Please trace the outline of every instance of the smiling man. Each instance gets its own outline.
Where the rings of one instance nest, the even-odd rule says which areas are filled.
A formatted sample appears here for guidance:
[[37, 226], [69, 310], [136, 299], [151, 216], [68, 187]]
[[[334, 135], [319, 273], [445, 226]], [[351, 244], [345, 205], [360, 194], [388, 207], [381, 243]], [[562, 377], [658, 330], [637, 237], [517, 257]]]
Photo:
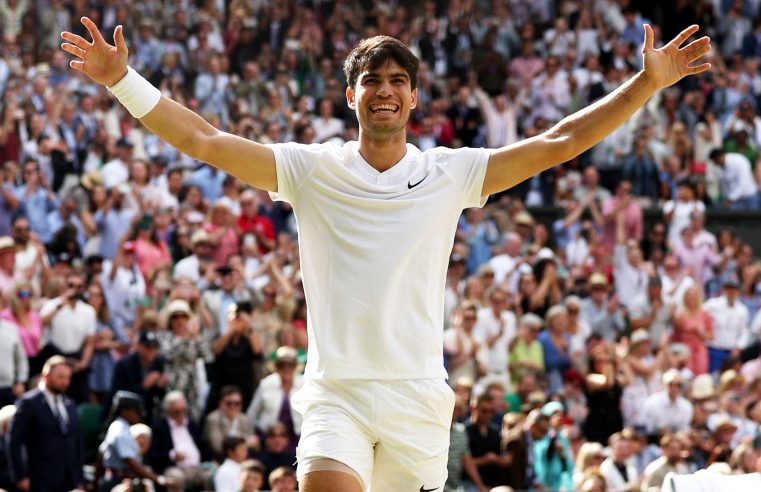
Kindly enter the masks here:
[[445, 483], [449, 432], [454, 401], [442, 362], [444, 295], [448, 259], [461, 210], [483, 205], [488, 195], [511, 187], [545, 169], [568, 160], [597, 143], [626, 120], [658, 90], [711, 66], [707, 64], [689, 66], [711, 49], [706, 37], [681, 47], [698, 28], [692, 25], [665, 47], [655, 50], [653, 29], [646, 27], [643, 70], [601, 101], [565, 119], [543, 134], [497, 150], [436, 148], [423, 152], [407, 143], [406, 124], [417, 103], [417, 59], [402, 42], [384, 35], [364, 40], [348, 55], [344, 68], [347, 79], [346, 100], [360, 122], [358, 143], [305, 145], [293, 143], [262, 145], [218, 130], [192, 112], [164, 96], [127, 65], [128, 52], [120, 25], [114, 32], [115, 46], [107, 44], [90, 18], [81, 19], [93, 41], [65, 31], [63, 49], [77, 57], [70, 65], [105, 86], [150, 130], [186, 154], [231, 173], [251, 185], [272, 192], [275, 198], [290, 202], [298, 220], [304, 286], [309, 307], [309, 351], [304, 386], [289, 403], [305, 417], [298, 452], [300, 489], [307, 492], [406, 491], [441, 491]]

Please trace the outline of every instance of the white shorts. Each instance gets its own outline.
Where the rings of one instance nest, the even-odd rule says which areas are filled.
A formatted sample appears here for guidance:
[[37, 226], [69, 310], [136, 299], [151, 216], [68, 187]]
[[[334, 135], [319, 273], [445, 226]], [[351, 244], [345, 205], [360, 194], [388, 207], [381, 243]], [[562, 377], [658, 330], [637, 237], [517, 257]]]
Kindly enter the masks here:
[[[297, 454], [298, 464], [305, 465], [321, 458], [328, 458], [345, 464], [357, 473], [363, 482], [363, 489], [375, 492], [418, 492], [422, 490], [442, 490], [447, 477], [447, 461], [452, 414], [455, 400], [455, 395], [444, 379], [398, 380], [357, 380], [309, 379], [292, 398], [292, 408], [302, 414], [304, 418]], [[298, 466], [299, 479], [304, 474], [303, 467]]]

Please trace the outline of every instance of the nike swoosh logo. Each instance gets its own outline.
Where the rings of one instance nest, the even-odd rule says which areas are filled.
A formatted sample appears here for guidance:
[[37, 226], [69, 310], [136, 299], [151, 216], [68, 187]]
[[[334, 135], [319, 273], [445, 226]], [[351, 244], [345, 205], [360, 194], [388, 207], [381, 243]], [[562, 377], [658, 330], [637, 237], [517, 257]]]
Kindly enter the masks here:
[[[412, 189], [422, 183], [428, 175], [430, 171], [428, 171], [423, 177], [421, 180], [414, 184], [413, 184], [410, 182], [408, 182], [408, 189]], [[421, 489], [421, 492], [429, 492], [427, 491], [422, 491]], [[432, 489], [430, 490], [434, 490], [436, 489]]]
[[421, 491], [419, 492], [432, 492], [439, 489], [438, 488], [438, 487], [430, 489], [425, 489], [424, 486], [421, 486], [419, 490]]

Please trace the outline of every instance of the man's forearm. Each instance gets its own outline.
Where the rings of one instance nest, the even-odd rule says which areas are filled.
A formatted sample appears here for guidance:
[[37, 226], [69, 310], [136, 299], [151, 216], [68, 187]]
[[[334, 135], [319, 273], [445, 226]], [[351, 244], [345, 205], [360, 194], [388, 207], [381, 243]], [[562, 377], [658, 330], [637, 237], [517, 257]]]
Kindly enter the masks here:
[[158, 104], [140, 120], [149, 130], [180, 151], [196, 159], [201, 159], [201, 145], [205, 137], [211, 137], [219, 131], [197, 114], [169, 98], [163, 96]]
[[639, 72], [615, 90], [600, 100], [568, 116], [559, 122], [550, 132], [569, 139], [574, 150], [573, 154], [578, 155], [601, 141], [609, 134], [629, 119], [636, 111], [640, 109], [657, 90], [650, 78], [643, 72]]

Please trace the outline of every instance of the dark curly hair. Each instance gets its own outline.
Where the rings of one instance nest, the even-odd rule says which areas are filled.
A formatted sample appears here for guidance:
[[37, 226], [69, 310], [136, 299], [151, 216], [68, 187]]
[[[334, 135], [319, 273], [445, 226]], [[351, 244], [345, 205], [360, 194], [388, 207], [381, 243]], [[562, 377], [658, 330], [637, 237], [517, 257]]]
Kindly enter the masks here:
[[380, 35], [360, 41], [356, 47], [350, 52], [345, 61], [343, 68], [349, 88], [354, 87], [361, 72], [367, 69], [375, 69], [391, 58], [406, 70], [410, 78], [411, 87], [414, 91], [417, 86], [417, 73], [419, 65], [419, 60], [404, 43], [390, 36]]

